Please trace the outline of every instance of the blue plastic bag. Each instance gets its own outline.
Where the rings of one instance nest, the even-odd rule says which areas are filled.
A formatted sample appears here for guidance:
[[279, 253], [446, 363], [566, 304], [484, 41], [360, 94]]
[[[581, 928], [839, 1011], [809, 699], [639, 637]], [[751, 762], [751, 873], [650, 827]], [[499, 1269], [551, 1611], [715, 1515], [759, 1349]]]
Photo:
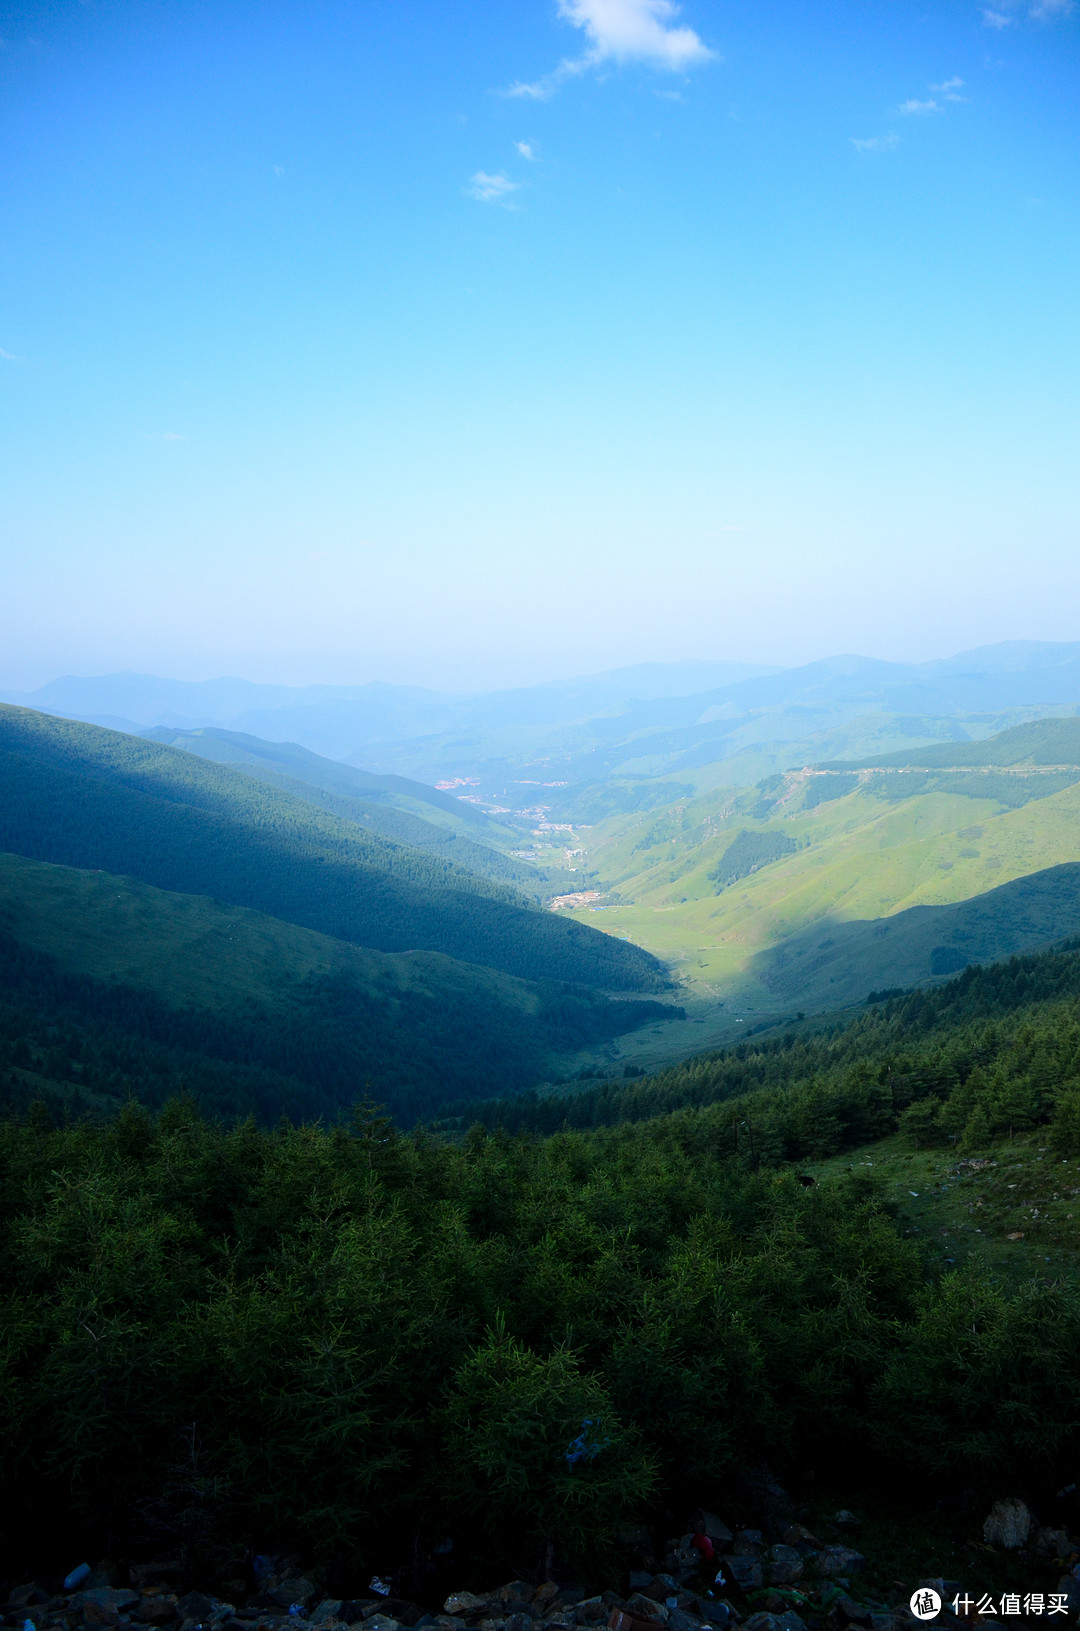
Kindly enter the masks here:
[[569, 1466], [573, 1467], [582, 1463], [594, 1461], [611, 1442], [609, 1437], [599, 1437], [602, 1423], [599, 1419], [585, 1418], [582, 1423], [582, 1430], [566, 1449], [565, 1458]]

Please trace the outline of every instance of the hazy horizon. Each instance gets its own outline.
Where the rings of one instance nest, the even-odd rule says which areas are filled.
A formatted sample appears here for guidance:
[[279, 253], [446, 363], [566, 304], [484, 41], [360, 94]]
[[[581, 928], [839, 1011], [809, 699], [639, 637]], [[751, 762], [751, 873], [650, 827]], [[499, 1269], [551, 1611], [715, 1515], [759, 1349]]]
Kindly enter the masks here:
[[43, 660], [32, 654], [13, 660], [7, 652], [0, 654], [0, 691], [30, 693], [60, 679], [97, 679], [124, 674], [194, 684], [231, 680], [293, 688], [322, 685], [348, 687], [379, 683], [462, 695], [559, 684], [636, 667], [731, 663], [749, 668], [794, 669], [818, 662], [845, 658], [901, 664], [930, 663], [999, 645], [1047, 644], [1069, 645], [1079, 638], [1074, 617], [1063, 634], [1047, 636], [1011, 632], [986, 640], [900, 643], [883, 649], [861, 649], [853, 645], [777, 649], [763, 656], [750, 647], [709, 653], [698, 650], [667, 653], [612, 650], [608, 661], [559, 652], [546, 659], [542, 653], [516, 659], [511, 655], [456, 651], [366, 659], [343, 654], [324, 659], [282, 653], [216, 663], [212, 660], [184, 661], [180, 653], [166, 665], [146, 651], [144, 664], [119, 656], [81, 663]]
[[[976, 656], [998, 648], [1060, 645], [1063, 650], [1080, 647], [1080, 641], [1042, 642], [1020, 638], [970, 648], [943, 650], [921, 658], [881, 657], [877, 653], [829, 651], [804, 662], [777, 663], [745, 661], [723, 657], [689, 656], [666, 661], [646, 658], [601, 668], [593, 667], [564, 672], [541, 674], [535, 678], [476, 686], [430, 685], [408, 677], [389, 678], [381, 672], [334, 682], [321, 678], [294, 680], [277, 676], [266, 678], [239, 672], [180, 674], [131, 669], [102, 669], [96, 672], [57, 672], [31, 685], [3, 684], [0, 689], [5, 694], [23, 693], [30, 696], [56, 683], [126, 678], [152, 680], [166, 684], [205, 685], [222, 684], [263, 685], [287, 690], [311, 688], [351, 689], [373, 684], [419, 689], [442, 695], [463, 697], [501, 691], [560, 685], [638, 670], [709, 669], [729, 667], [749, 674], [794, 670], [820, 662], [883, 662], [900, 664], [945, 663], [967, 655]], [[704, 675], [701, 682], [702, 691], [719, 686], [729, 681]], [[734, 672], [732, 682], [744, 676]]]

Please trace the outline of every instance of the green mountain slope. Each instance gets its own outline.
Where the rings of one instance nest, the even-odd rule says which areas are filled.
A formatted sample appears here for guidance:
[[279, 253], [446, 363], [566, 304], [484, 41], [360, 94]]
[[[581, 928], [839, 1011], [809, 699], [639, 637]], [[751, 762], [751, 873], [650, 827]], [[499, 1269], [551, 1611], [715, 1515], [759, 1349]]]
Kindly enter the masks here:
[[[322, 758], [295, 744], [266, 743], [241, 733], [212, 729], [181, 732], [163, 726], [139, 733], [143, 738], [179, 748], [266, 782], [321, 809], [400, 844], [427, 851], [467, 871], [516, 886], [534, 900], [543, 894], [547, 876], [491, 844], [493, 835], [504, 843], [520, 842], [520, 835], [500, 827], [480, 811], [435, 789], [394, 776], [380, 777]], [[421, 794], [431, 794], [431, 801], [426, 803]]]
[[859, 1002], [873, 989], [914, 986], [954, 974], [970, 964], [987, 963], [1042, 948], [1055, 941], [1080, 935], [1080, 863], [1067, 863], [1031, 874], [959, 903], [943, 906], [916, 906], [875, 920], [835, 921], [827, 918], [755, 957], [750, 966], [756, 977], [782, 1001], [794, 1001], [816, 1008]]
[[[1039, 1281], [1078, 1286], [1080, 1271], [1080, 952], [1075, 941], [1058, 950], [967, 969], [958, 979], [857, 1010], [835, 1013], [693, 1057], [634, 1084], [608, 1082], [561, 1096], [461, 1105], [451, 1125], [481, 1125], [537, 1135], [575, 1129], [614, 1129], [613, 1142], [637, 1122], [652, 1145], [674, 1135], [687, 1148], [724, 1152], [731, 1173], [764, 1170], [775, 1183], [780, 1168], [794, 1162], [809, 1189], [843, 1176], [879, 1193], [909, 1240], [919, 1243], [928, 1285], [968, 1270], [984, 1289], [1012, 1287], [1027, 1295]], [[1005, 1333], [999, 1328], [990, 1345], [1000, 1365]], [[944, 1386], [958, 1387], [954, 1369]]]
[[[609, 1082], [543, 1098], [527, 1095], [515, 1102], [465, 1106], [465, 1115], [512, 1130], [555, 1131], [565, 1123], [572, 1127], [615, 1126], [712, 1106], [724, 1107], [724, 1121], [764, 1123], [767, 1113], [786, 1123], [783, 1143], [758, 1140], [756, 1157], [791, 1159], [828, 1155], [895, 1130], [894, 1120], [918, 1100], [931, 1100], [934, 1108], [963, 1083], [974, 1089], [954, 1104], [962, 1128], [980, 1099], [988, 1124], [975, 1135], [988, 1141], [1011, 1125], [1018, 1132], [1046, 1123], [1058, 1102], [1080, 1091], [1080, 947], [1074, 942], [1055, 949], [972, 968], [931, 989], [911, 991], [854, 1011], [836, 1012], [696, 1055], [633, 1083]], [[959, 1128], [937, 1126], [922, 1141], [944, 1140]], [[1063, 1142], [1073, 1141], [1080, 1156], [1080, 1121], [1072, 1131], [1062, 1128]], [[819, 1115], [807, 1117], [804, 1095], [818, 1098]], [[1010, 1082], [1022, 1083], [1008, 1105]], [[751, 1095], [759, 1096], [756, 1116], [748, 1102]]]
[[270, 742], [249, 734], [212, 727], [185, 730], [157, 726], [138, 733], [146, 739], [181, 748], [207, 759], [248, 769], [265, 769], [344, 797], [386, 804], [459, 831], [472, 830], [473, 838], [482, 833], [505, 838], [511, 835], [482, 810], [430, 785], [397, 775], [381, 775], [321, 756], [294, 742]]
[[531, 909], [511, 892], [432, 856], [393, 843], [227, 767], [133, 737], [5, 706], [0, 709], [0, 847], [32, 858], [130, 875], [163, 887], [245, 905], [339, 938], [385, 951], [432, 950], [528, 978], [568, 980], [611, 989], [661, 989], [667, 981], [653, 957], [547, 912]]
[[914, 766], [932, 768], [966, 767], [1061, 766], [1080, 768], [1080, 719], [1073, 717], [1041, 719], [1015, 726], [983, 741], [941, 743], [861, 760], [836, 761], [821, 768], [846, 769], [861, 766], [868, 767]]
[[[533, 904], [553, 893], [548, 872], [462, 832], [453, 831], [451, 824], [438, 824], [387, 803], [374, 803], [342, 796], [259, 766], [238, 766], [234, 767], [337, 817], [355, 823], [395, 844], [422, 851], [476, 876], [494, 880], [526, 897]], [[521, 843], [520, 834], [510, 841]]]
[[[838, 1001], [837, 990], [823, 990], [801, 948], [834, 934], [836, 925], [888, 918], [918, 906], [938, 907], [980, 896], [1009, 881], [1080, 860], [1080, 770], [1055, 770], [1078, 722], [1051, 720], [978, 744], [984, 765], [917, 774], [898, 765], [879, 772], [842, 765], [775, 775], [753, 789], [681, 801], [658, 813], [610, 822], [588, 835], [585, 863], [608, 894], [574, 914], [647, 947], [675, 964], [685, 981], [705, 999], [726, 1001], [733, 1016]], [[852, 930], [853, 984], [833, 966], [827, 975], [855, 998], [875, 986], [905, 985], [929, 976], [929, 966], [911, 972], [923, 951], [900, 953], [901, 937], [891, 938], [899, 959], [891, 974], [876, 951], [872, 979], [859, 976], [855, 946], [860, 930]], [[802, 935], [795, 964], [808, 969], [808, 982], [764, 980], [772, 950]], [[738, 868], [723, 861], [743, 834], [752, 835], [756, 869], [731, 882]], [[1069, 900], [1058, 895], [1061, 917], [1045, 916], [1045, 942], [1072, 932]], [[1032, 944], [1030, 940], [998, 941], [992, 935], [980, 957]]]
[[542, 1077], [554, 1053], [619, 1034], [669, 1011], [657, 1003], [609, 1000], [596, 993], [548, 982], [531, 983], [431, 952], [380, 954], [253, 911], [119, 877], [0, 854], [0, 1076], [17, 1099], [42, 1090], [59, 1101], [105, 1107], [130, 1094], [155, 1105], [179, 1090], [191, 1091], [207, 1109], [219, 1115], [331, 1116], [369, 1094], [406, 1122], [464, 1094], [513, 1091]]

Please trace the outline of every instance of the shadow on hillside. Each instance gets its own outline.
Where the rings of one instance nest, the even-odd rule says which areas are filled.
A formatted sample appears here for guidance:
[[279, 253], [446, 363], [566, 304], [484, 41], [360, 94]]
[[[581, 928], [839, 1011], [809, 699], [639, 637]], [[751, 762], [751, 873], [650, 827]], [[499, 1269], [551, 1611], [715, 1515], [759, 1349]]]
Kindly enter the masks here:
[[985, 963], [1043, 948], [1080, 933], [1080, 863], [1064, 863], [1020, 878], [962, 902], [941, 906], [917, 906], [881, 919], [842, 921], [829, 916], [755, 957], [750, 970], [779, 1001], [818, 1007], [838, 1006], [863, 1000], [873, 990], [917, 985], [952, 976], [970, 963]]

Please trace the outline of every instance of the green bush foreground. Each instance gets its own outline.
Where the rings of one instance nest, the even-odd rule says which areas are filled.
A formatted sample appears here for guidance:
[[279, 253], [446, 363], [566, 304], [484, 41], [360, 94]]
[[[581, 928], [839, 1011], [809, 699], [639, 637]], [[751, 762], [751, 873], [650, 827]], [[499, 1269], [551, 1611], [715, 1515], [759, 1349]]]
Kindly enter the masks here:
[[737, 1471], [765, 1460], [783, 1476], [847, 1458], [850, 1471], [889, 1479], [1006, 1474], [1011, 1485], [1067, 1461], [1076, 1444], [1080, 1302], [1070, 1287], [1032, 1283], [1013, 1292], [968, 1272], [930, 1281], [916, 1245], [903, 1239], [868, 1179], [852, 1174], [810, 1187], [719, 1135], [716, 1108], [541, 1138], [476, 1127], [457, 1145], [359, 1111], [351, 1127], [210, 1125], [183, 1099], [153, 1115], [132, 1101], [112, 1124], [53, 1126], [43, 1106], [0, 1124], [2, 1475], [17, 1536], [86, 1525], [123, 1549], [284, 1545], [312, 1557], [383, 1566], [444, 1542], [520, 1566], [550, 1542], [585, 1568], [606, 1551], [620, 1525], [702, 1500], [723, 1504]]

